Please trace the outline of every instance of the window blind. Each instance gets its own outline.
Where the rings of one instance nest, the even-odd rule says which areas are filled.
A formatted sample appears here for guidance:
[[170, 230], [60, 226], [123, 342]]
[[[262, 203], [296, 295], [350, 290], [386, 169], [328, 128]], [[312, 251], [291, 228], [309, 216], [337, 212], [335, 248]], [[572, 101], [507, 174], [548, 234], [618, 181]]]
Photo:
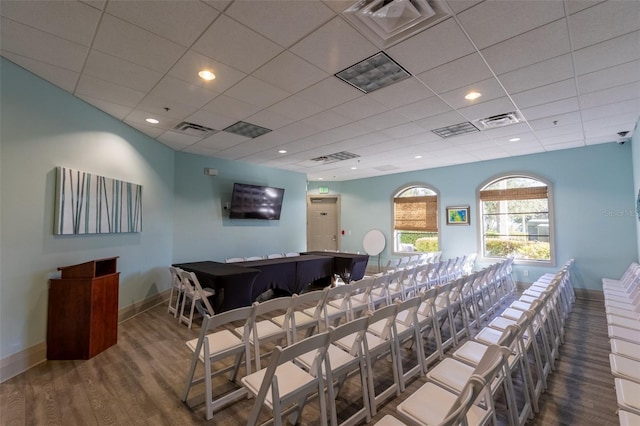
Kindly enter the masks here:
[[548, 186], [539, 186], [537, 187], [511, 188], [507, 189], [498, 189], [484, 190], [480, 191], [480, 197], [481, 201], [497, 201], [518, 200], [541, 199], [548, 198]]
[[438, 232], [437, 217], [437, 195], [431, 196], [409, 197], [400, 197], [394, 198], [395, 219], [394, 224], [394, 229], [401, 231], [411, 231]]

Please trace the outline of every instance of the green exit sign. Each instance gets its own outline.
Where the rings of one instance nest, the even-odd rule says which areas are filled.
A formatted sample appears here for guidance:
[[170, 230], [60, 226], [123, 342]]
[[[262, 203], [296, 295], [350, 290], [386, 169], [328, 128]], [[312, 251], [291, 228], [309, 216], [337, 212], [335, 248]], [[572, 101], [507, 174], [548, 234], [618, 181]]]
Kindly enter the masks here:
[[320, 188], [319, 186], [319, 193], [322, 194], [328, 194], [329, 192], [329, 188], [325, 186], [321, 186]]

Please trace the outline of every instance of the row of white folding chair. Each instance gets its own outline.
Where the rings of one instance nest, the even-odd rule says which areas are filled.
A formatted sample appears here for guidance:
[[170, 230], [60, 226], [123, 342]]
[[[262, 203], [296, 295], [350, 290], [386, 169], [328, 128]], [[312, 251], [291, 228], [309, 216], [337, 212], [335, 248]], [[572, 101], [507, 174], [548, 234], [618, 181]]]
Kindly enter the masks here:
[[396, 408], [397, 414], [403, 422], [390, 415], [385, 416], [377, 425], [404, 425], [403, 420], [413, 425], [456, 425], [461, 424], [478, 425], [493, 424], [497, 423], [495, 408], [491, 394], [491, 385], [505, 368], [509, 354], [509, 349], [492, 344], [487, 350], [476, 367], [472, 369], [459, 389], [453, 389], [430, 379]]
[[[202, 291], [198, 291], [196, 286], [200, 286], [195, 274], [185, 271], [180, 268], [170, 266], [169, 269], [171, 276], [172, 285], [168, 305], [168, 312], [173, 314], [177, 318], [180, 323], [186, 323], [189, 328], [192, 327], [194, 312], [198, 301], [212, 296], [216, 293], [211, 289], [202, 289]], [[207, 299], [207, 308], [213, 315], [213, 310]], [[189, 306], [189, 311], [185, 313], [186, 306]]]
[[620, 424], [640, 424], [640, 372], [640, 266], [633, 261], [619, 280], [603, 278], [603, 291], [607, 315], [608, 331], [611, 346], [610, 361], [611, 371], [615, 378], [615, 387], [619, 411], [618, 410]]

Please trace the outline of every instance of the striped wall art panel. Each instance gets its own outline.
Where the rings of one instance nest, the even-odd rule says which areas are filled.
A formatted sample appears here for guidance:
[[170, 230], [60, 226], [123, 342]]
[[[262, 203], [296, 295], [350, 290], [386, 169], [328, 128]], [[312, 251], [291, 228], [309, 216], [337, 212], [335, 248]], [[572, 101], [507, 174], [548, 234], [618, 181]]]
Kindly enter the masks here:
[[75, 234], [97, 234], [142, 232], [142, 186], [135, 184], [62, 167], [57, 167], [57, 186], [54, 228], [54, 234], [60, 235]]

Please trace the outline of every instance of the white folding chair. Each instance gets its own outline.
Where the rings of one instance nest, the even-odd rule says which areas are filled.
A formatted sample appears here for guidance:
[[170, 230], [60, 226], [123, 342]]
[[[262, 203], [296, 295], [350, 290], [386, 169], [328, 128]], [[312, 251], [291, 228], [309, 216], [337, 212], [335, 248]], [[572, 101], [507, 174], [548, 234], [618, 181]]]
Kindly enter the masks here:
[[[179, 322], [187, 324], [188, 328], [192, 327], [194, 311], [198, 300], [202, 300], [206, 307], [209, 314], [213, 316], [214, 312], [207, 299], [216, 293], [211, 289], [203, 289], [200, 284], [195, 273], [185, 271], [181, 271], [180, 274], [184, 287], [183, 296], [179, 317]], [[189, 316], [185, 315], [185, 308], [188, 302], [190, 306]]]
[[[180, 303], [182, 299], [185, 286], [180, 276], [182, 269], [173, 266], [169, 266], [169, 270], [171, 275], [171, 288], [170, 295], [168, 303], [168, 312], [173, 314], [176, 319], [180, 310]], [[175, 299], [173, 298], [175, 293]]]
[[232, 258], [227, 258], [225, 259], [225, 263], [234, 263], [246, 261], [244, 257], [230, 257]]
[[[273, 421], [276, 426], [283, 426], [283, 416], [290, 414], [290, 423], [298, 424], [305, 404], [311, 395], [317, 394], [320, 407], [321, 424], [327, 424], [327, 411], [325, 395], [325, 386], [322, 371], [324, 360], [330, 337], [329, 332], [324, 332], [307, 338], [285, 348], [276, 346], [272, 353], [267, 367], [242, 378], [242, 383], [255, 399], [247, 424], [257, 425], [262, 407], [266, 406], [273, 415]], [[309, 352], [313, 353], [314, 360], [312, 364], [313, 368], [309, 372], [295, 364], [294, 359]]]
[[[221, 395], [214, 396], [214, 386], [213, 381], [215, 377], [231, 371], [230, 380], [235, 382], [241, 362], [244, 355], [247, 375], [251, 373], [250, 348], [247, 340], [251, 327], [251, 320], [253, 307], [242, 307], [212, 316], [206, 314], [203, 319], [203, 323], [198, 338], [186, 342], [187, 346], [193, 353], [191, 365], [187, 377], [185, 388], [182, 395], [182, 401], [186, 403], [190, 391], [193, 386], [205, 382], [206, 420], [212, 419], [214, 411], [223, 407], [246, 395], [246, 390], [241, 387]], [[215, 365], [220, 366], [219, 362], [230, 357], [234, 357], [235, 361], [230, 367], [216, 368]], [[239, 334], [227, 327], [237, 321], [243, 321], [244, 325]], [[198, 362], [204, 363], [204, 375], [198, 378], [194, 378]]]
[[281, 253], [273, 253], [268, 255], [267, 254], [267, 259], [273, 259], [282, 258], [285, 256]]
[[264, 260], [264, 256], [248, 256], [250, 257], [245, 257], [244, 261], [253, 261]]
[[[272, 321], [282, 328], [288, 331], [287, 340], [287, 344], [291, 344], [299, 341], [298, 334], [299, 331], [306, 330], [306, 337], [309, 337], [314, 331], [318, 331], [320, 324], [320, 319], [323, 305], [326, 299], [327, 291], [323, 290], [317, 290], [301, 294], [293, 294], [288, 310], [285, 314], [273, 317]], [[304, 311], [311, 306], [315, 306], [315, 310], [310, 314]]]
[[[422, 344], [422, 352], [424, 357], [423, 366], [425, 373], [429, 364], [436, 360], [440, 359], [445, 355], [442, 346], [441, 337], [436, 319], [435, 310], [435, 303], [437, 295], [437, 288], [434, 287], [424, 292], [421, 296], [422, 300], [416, 314], [421, 335], [424, 341]], [[429, 342], [429, 335], [433, 333], [435, 344], [435, 350], [431, 352]], [[426, 348], [429, 344], [429, 349]]]

